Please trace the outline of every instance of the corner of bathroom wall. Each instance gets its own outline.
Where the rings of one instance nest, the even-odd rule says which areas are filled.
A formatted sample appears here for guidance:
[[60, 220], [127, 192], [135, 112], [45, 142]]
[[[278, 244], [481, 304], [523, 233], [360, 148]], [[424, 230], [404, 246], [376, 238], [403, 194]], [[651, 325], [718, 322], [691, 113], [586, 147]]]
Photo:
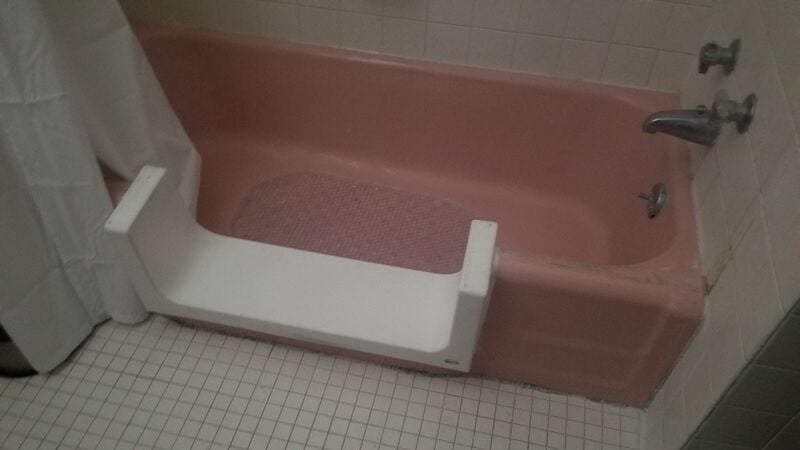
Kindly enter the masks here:
[[800, 47], [800, 7], [791, 1], [725, 0], [716, 4], [701, 43], [712, 40], [727, 46], [733, 38], [742, 38], [743, 45], [738, 66], [732, 75], [726, 76], [714, 67], [703, 77], [692, 67], [684, 79], [681, 97], [684, 107], [711, 103], [717, 90], [724, 89], [737, 100], [753, 92], [759, 96], [758, 113], [748, 133], [739, 136], [729, 125], [713, 149], [692, 148], [693, 189], [703, 270], [709, 288], [704, 322], [648, 409], [645, 439], [648, 450], [674, 450], [680, 447], [699, 424], [800, 295], [800, 198], [800, 140], [797, 133], [800, 126], [800, 65], [790, 50]]
[[216, 29], [221, 31], [382, 53], [417, 59], [517, 71], [675, 92], [681, 91], [684, 69], [694, 62], [695, 47], [710, 17], [714, 0], [120, 0], [128, 16], [135, 19]]

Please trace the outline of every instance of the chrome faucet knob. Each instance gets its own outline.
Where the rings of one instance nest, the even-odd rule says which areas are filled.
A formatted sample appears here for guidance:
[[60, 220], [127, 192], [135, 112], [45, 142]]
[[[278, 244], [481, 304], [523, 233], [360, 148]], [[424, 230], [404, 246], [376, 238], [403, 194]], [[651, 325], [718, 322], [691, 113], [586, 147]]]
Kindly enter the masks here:
[[719, 90], [715, 97], [711, 112], [713, 120], [717, 120], [736, 123], [737, 130], [740, 134], [746, 132], [756, 113], [757, 101], [757, 96], [753, 94], [748, 95], [743, 102], [738, 102], [734, 100], [730, 100], [725, 90]]
[[647, 201], [647, 214], [650, 219], [655, 218], [660, 212], [666, 202], [667, 194], [666, 184], [662, 183], [658, 183], [653, 186], [650, 193], [640, 193], [637, 197]]
[[741, 40], [735, 39], [729, 47], [722, 47], [714, 42], [709, 42], [701, 47], [699, 59], [698, 72], [704, 75], [712, 65], [721, 65], [726, 74], [730, 74], [734, 69], [738, 59], [738, 54], [741, 47]]

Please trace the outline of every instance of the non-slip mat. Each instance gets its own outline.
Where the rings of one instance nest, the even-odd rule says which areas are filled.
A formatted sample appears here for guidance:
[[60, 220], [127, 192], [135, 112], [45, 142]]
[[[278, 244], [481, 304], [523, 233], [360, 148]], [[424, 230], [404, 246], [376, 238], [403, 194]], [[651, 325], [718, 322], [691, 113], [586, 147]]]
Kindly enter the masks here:
[[244, 198], [237, 214], [231, 223], [234, 237], [365, 261], [437, 273], [454, 273], [461, 269], [472, 216], [458, 204], [428, 195], [413, 193], [387, 187], [320, 173], [299, 173], [274, 178], [255, 186]]

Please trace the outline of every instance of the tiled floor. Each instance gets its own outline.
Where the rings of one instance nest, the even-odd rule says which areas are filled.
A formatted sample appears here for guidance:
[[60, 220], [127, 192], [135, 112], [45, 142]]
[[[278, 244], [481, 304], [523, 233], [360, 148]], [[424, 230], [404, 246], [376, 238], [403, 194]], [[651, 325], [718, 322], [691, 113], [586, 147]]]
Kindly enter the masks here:
[[109, 321], [101, 326], [65, 364], [49, 375], [11, 380], [0, 378], [0, 445], [3, 449], [24, 448], [221, 448], [290, 448], [537, 449], [639, 449], [640, 410], [613, 406], [491, 379], [459, 377], [436, 377], [185, 327], [158, 315], [134, 327]]

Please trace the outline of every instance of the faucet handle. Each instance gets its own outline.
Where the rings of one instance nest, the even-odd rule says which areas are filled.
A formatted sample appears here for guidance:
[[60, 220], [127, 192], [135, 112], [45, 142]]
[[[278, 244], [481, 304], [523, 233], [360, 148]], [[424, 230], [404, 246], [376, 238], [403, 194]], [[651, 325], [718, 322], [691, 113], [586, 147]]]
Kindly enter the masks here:
[[735, 39], [728, 48], [719, 46], [716, 42], [709, 42], [701, 47], [699, 58], [698, 73], [705, 74], [711, 66], [718, 65], [722, 65], [725, 73], [730, 74], [734, 69], [738, 59], [738, 54], [741, 47], [741, 40]]
[[715, 97], [711, 112], [712, 119], [717, 120], [736, 123], [737, 130], [740, 134], [746, 132], [756, 112], [757, 102], [757, 96], [753, 94], [748, 95], [743, 102], [738, 102], [734, 100], [730, 100], [725, 90], [719, 90]]

